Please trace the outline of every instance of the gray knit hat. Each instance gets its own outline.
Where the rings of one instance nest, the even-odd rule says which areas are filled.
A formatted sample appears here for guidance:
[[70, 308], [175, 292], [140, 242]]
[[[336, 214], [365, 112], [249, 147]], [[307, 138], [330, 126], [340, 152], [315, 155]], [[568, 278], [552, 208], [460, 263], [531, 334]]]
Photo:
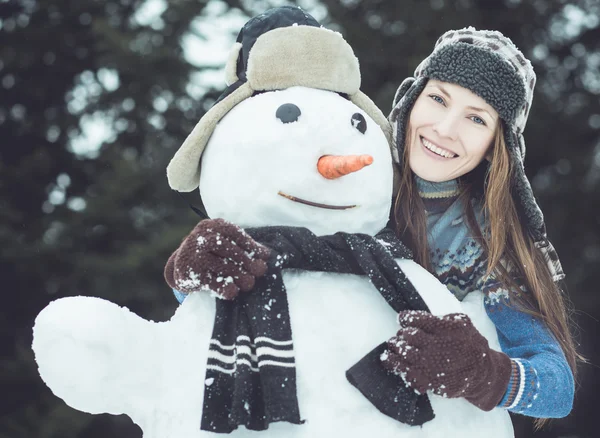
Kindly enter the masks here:
[[536, 79], [532, 65], [512, 42], [509, 38], [496, 31], [479, 30], [469, 27], [459, 30], [451, 30], [442, 35], [436, 43], [433, 52], [419, 64], [415, 71], [414, 77], [409, 77], [402, 82], [396, 93], [390, 118], [395, 145], [394, 158], [397, 163], [401, 163], [405, 146], [404, 142], [410, 113], [416, 100], [423, 90], [428, 80], [433, 79], [456, 84], [468, 89], [483, 99], [497, 111], [504, 127], [505, 140], [514, 169], [514, 180], [513, 195], [521, 216], [536, 245], [543, 253], [555, 281], [563, 280], [564, 276], [557, 254], [547, 238], [543, 215], [535, 199], [529, 182], [524, 171], [525, 145], [523, 133], [531, 106]]
[[234, 107], [257, 92], [285, 89], [294, 86], [301, 86], [326, 90], [342, 94], [364, 111], [379, 125], [391, 144], [390, 124], [384, 115], [368, 97], [359, 90], [361, 79], [358, 61], [351, 48], [339, 33], [321, 27], [315, 19], [298, 7], [284, 6], [269, 10], [249, 20], [241, 30], [229, 56], [226, 67], [227, 88], [211, 109], [203, 116], [172, 159], [167, 168], [168, 181], [171, 188], [181, 192], [191, 192], [199, 186], [201, 155], [218, 122]]

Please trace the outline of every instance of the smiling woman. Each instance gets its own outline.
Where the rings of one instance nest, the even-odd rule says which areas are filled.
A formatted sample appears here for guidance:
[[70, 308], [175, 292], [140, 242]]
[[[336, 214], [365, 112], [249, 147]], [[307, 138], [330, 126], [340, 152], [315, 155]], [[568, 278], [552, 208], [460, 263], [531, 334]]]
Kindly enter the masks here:
[[[484, 291], [486, 311], [496, 326], [503, 351], [510, 360], [497, 360], [487, 396], [475, 401], [463, 393], [468, 400], [486, 410], [496, 406], [537, 418], [560, 417], [569, 414], [573, 401], [575, 364], [577, 357], [559, 284], [564, 277], [558, 257], [547, 238], [543, 218], [523, 169], [525, 150], [523, 132], [531, 105], [536, 77], [531, 64], [511, 41], [498, 32], [467, 29], [447, 32], [438, 39], [434, 52], [417, 67], [414, 78], [407, 78], [398, 89], [391, 115], [401, 177], [393, 215], [397, 233], [414, 252], [417, 261], [431, 271], [460, 299], [474, 291]], [[431, 318], [426, 322], [408, 323], [390, 343], [390, 355], [385, 364], [418, 389], [448, 388], [448, 382], [437, 382], [436, 373], [450, 374], [457, 370], [448, 364], [434, 364], [436, 355], [445, 354], [452, 362], [459, 359], [459, 353], [428, 350], [405, 330], [425, 331], [434, 338], [445, 336], [447, 327]], [[409, 346], [413, 352], [408, 359], [404, 353]], [[457, 339], [465, 339], [466, 333], [457, 333]]]
[[471, 91], [455, 84], [431, 80], [417, 100], [411, 113], [408, 128], [409, 159], [410, 167], [414, 173], [425, 180], [435, 182], [446, 181], [460, 177], [476, 168], [489, 152], [499, 121], [496, 110]]

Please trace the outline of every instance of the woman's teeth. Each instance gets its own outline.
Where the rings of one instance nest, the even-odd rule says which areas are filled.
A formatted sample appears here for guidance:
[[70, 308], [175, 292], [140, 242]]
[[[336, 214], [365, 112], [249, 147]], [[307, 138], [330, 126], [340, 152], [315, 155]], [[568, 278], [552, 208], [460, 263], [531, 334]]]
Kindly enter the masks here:
[[438, 147], [424, 138], [421, 138], [423, 144], [426, 148], [440, 156], [447, 158], [453, 158], [457, 155], [450, 152]]

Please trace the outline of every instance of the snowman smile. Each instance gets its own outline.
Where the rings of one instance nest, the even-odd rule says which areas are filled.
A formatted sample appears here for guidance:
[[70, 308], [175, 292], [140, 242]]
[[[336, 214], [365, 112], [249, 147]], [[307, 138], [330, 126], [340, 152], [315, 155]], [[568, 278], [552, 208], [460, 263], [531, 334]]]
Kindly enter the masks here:
[[292, 201], [311, 206], [321, 208], [337, 210], [344, 210], [356, 207], [358, 205], [347, 205], [337, 206], [319, 203], [302, 199], [285, 193], [279, 190], [278, 195], [283, 197]]

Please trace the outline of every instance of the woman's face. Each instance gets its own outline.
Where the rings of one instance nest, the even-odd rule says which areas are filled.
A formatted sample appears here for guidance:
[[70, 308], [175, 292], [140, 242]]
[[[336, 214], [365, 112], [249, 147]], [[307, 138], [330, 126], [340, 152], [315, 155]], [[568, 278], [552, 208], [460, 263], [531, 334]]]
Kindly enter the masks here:
[[491, 151], [491, 146], [499, 119], [498, 113], [482, 99], [467, 89], [454, 84], [434, 80], [430, 80], [416, 101], [409, 119], [409, 137], [408, 142], [409, 164], [412, 171], [424, 180], [435, 182], [448, 181], [459, 177], [473, 170]]

